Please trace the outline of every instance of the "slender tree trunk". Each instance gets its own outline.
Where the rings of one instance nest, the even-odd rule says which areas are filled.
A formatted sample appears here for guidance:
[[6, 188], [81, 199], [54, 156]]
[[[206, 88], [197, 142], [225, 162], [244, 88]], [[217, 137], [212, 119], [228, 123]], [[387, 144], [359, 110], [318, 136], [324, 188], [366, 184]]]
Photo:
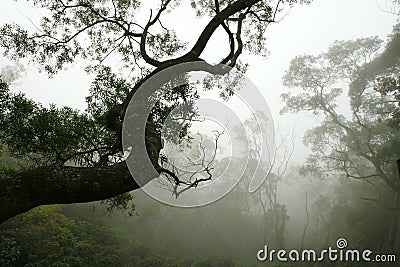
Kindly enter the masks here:
[[309, 220], [308, 205], [308, 197], [306, 193], [305, 200], [305, 204], [306, 218], [306, 222], [304, 226], [303, 232], [301, 240], [301, 250], [305, 249], [304, 248], [304, 242], [306, 234], [309, 224]]
[[393, 224], [390, 239], [389, 245], [390, 249], [390, 252], [393, 253], [395, 252], [395, 243], [397, 238], [398, 226], [398, 212], [400, 204], [400, 195], [399, 192], [396, 196], [396, 205], [393, 214], [394, 218], [393, 219]]

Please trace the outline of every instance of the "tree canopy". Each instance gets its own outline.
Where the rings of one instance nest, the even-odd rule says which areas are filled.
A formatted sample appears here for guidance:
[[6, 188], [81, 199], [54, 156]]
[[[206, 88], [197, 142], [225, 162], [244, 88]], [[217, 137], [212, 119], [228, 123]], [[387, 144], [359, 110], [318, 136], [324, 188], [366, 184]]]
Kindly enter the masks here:
[[[36, 31], [30, 31], [14, 23], [2, 25], [0, 29], [0, 45], [4, 50], [4, 55], [14, 60], [26, 59], [51, 76], [66, 68], [81, 58], [90, 62], [86, 69], [96, 75], [86, 99], [88, 106], [84, 112], [65, 107], [44, 107], [20, 94], [11, 94], [5, 81], [1, 81], [1, 118], [0, 138], [4, 151], [22, 160], [17, 173], [10, 171], [0, 179], [0, 222], [42, 204], [82, 202], [107, 199], [118, 196], [111, 204], [124, 207], [129, 196], [123, 194], [140, 187], [133, 179], [123, 159], [121, 139], [122, 122], [128, 103], [139, 87], [148, 79], [165, 68], [187, 62], [203, 61], [202, 55], [210, 39], [219, 27], [223, 29], [227, 37], [227, 53], [214, 61], [244, 71], [244, 66], [238, 59], [244, 52], [265, 56], [266, 46], [265, 32], [268, 25], [277, 21], [280, 11], [297, 3], [308, 3], [310, 0], [280, 0], [274, 1], [252, 0], [227, 1], [223, 0], [190, 2], [198, 17], [209, 20], [191, 47], [183, 40], [179, 39], [173, 28], [166, 27], [163, 21], [168, 14], [178, 11], [179, 1], [165, 0], [148, 3], [132, 0], [95, 1], [91, 0], [64, 1], [35, 0], [30, 2], [37, 8], [46, 12], [39, 25], [35, 25]], [[162, 147], [160, 128], [165, 118], [173, 108], [191, 103], [198, 97], [195, 90], [189, 86], [181, 86], [160, 97], [147, 122], [145, 136], [146, 148], [152, 164], [158, 172], [173, 177], [174, 183], [180, 183], [179, 178], [174, 172], [161, 166], [160, 161], [166, 159], [159, 154]], [[114, 63], [120, 62], [123, 69], [136, 75], [133, 79], [115, 74]], [[178, 139], [184, 139], [192, 119], [185, 121]], [[176, 18], [175, 23], [185, 23]], [[135, 155], [139, 158], [146, 155]]]
[[[400, 192], [400, 184], [396, 166], [396, 162], [400, 157], [400, 137], [398, 121], [399, 89], [398, 84], [399, 74], [399, 29], [396, 25], [386, 45], [376, 37], [364, 38], [347, 41], [337, 41], [332, 44], [327, 51], [316, 56], [312, 55], [299, 56], [293, 59], [283, 79], [285, 85], [292, 88], [291, 92], [282, 94], [285, 105], [283, 112], [311, 111], [322, 119], [320, 125], [308, 131], [304, 138], [304, 143], [310, 146], [313, 153], [308, 157], [304, 172], [312, 172], [322, 174], [332, 173], [368, 182], [373, 186], [378, 186], [382, 182], [395, 192]], [[349, 86], [348, 90], [347, 105], [343, 105], [343, 86], [346, 82]]]

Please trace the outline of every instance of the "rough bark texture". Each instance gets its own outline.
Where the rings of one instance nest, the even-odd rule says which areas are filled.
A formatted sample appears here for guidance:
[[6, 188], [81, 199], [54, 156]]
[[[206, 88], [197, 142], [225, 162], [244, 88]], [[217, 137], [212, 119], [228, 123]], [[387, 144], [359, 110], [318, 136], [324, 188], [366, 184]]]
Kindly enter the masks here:
[[16, 215], [27, 211], [37, 206], [47, 204], [60, 204], [82, 202], [87, 202], [105, 199], [139, 188], [132, 178], [125, 163], [124, 162], [115, 165], [95, 168], [65, 167], [43, 167], [22, 172], [10, 177], [0, 180], [0, 223]]
[[[41, 167], [34, 169], [21, 172], [9, 177], [0, 180], [0, 223], [5, 221], [14, 216], [41, 205], [54, 204], [80, 203], [101, 200], [109, 198], [140, 188], [131, 175], [125, 161], [111, 166], [95, 167], [71, 167], [65, 166]], [[156, 169], [159, 170], [158, 160], [159, 154], [162, 147], [160, 134], [155, 128], [154, 124], [148, 122], [145, 133], [146, 147], [148, 155], [135, 155], [129, 160], [138, 160], [142, 157], [149, 156], [151, 161]], [[146, 175], [147, 170], [144, 169], [137, 172]]]
[[[138, 184], [132, 178], [125, 163], [120, 163], [112, 166], [96, 167], [43, 167], [18, 173], [18, 174], [0, 180], [0, 223], [16, 215], [27, 211], [39, 205], [85, 202], [100, 200], [108, 198], [139, 188]], [[107, 119], [107, 124], [111, 131], [121, 132], [121, 122], [130, 99], [144, 81], [159, 71], [173, 65], [191, 61], [198, 61], [209, 40], [217, 28], [229, 17], [252, 6], [261, 0], [241, 0], [232, 3], [213, 17], [201, 33], [192, 49], [182, 56], [156, 64], [156, 69], [146, 77], [137, 83], [128, 95], [125, 102], [110, 114]], [[158, 164], [158, 159], [161, 148], [161, 139], [159, 133], [152, 128], [150, 132], [146, 127], [146, 146], [148, 155], [134, 155], [138, 158], [148, 156], [159, 173], [161, 168]], [[138, 173], [146, 173], [147, 170], [138, 170]], [[230, 55], [235, 54], [231, 51]]]

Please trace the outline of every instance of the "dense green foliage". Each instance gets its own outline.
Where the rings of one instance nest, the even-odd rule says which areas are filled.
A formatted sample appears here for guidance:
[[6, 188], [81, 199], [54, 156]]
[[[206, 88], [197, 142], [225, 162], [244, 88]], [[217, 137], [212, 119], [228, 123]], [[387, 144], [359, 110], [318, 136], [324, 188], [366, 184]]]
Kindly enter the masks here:
[[[396, 192], [400, 192], [395, 161], [400, 158], [400, 135], [399, 130], [388, 125], [388, 121], [395, 122], [399, 96], [396, 86], [382, 88], [384, 81], [391, 80], [397, 81], [399, 60], [392, 61], [394, 65], [385, 66], [378, 71], [372, 72], [368, 70], [385, 54], [380, 54], [382, 47], [381, 41], [375, 37], [346, 41], [337, 41], [326, 52], [316, 56], [309, 55], [296, 57], [292, 62], [284, 78], [284, 84], [293, 89], [289, 92], [281, 95], [286, 105], [283, 111], [297, 112], [302, 111], [310, 111], [322, 118], [320, 125], [309, 130], [304, 137], [304, 143], [310, 146], [313, 152], [308, 158], [306, 171], [324, 173], [324, 172], [342, 174], [349, 178], [373, 180], [379, 182], [383, 181]], [[341, 83], [346, 82], [350, 85], [346, 101], [338, 98], [344, 97]], [[397, 29], [397, 27], [391, 41], [398, 42]], [[377, 73], [386, 73], [387, 78], [377, 77]], [[343, 106], [349, 105], [349, 112], [343, 112]], [[386, 49], [391, 49], [390, 42]], [[389, 81], [388, 86], [394, 83]], [[369, 77], [365, 74], [370, 72]]]
[[[95, 204], [82, 204], [41, 207], [16, 217], [0, 226], [2, 266], [182, 266], [187, 267], [212, 266], [297, 266], [290, 263], [283, 265], [257, 262], [255, 255], [266, 243], [271, 249], [283, 248], [287, 249], [300, 248], [324, 249], [335, 244], [337, 238], [345, 237], [352, 248], [367, 248], [379, 253], [398, 252], [399, 240], [391, 235], [395, 223], [388, 219], [395, 215], [397, 211], [372, 200], [365, 200], [368, 195], [376, 193], [374, 188], [367, 184], [362, 185], [354, 180], [343, 179], [339, 181], [323, 180], [317, 177], [307, 177], [306, 181], [293, 169], [277, 183], [277, 190], [283, 195], [279, 198], [280, 204], [264, 213], [258, 196], [249, 199], [246, 189], [247, 181], [243, 182], [224, 198], [213, 205], [196, 209], [182, 209], [165, 206], [138, 192], [135, 201], [138, 205], [136, 216], [128, 217], [117, 211], [110, 216], [104, 216], [105, 208]], [[306, 212], [304, 198], [307, 193], [308, 199], [308, 214], [310, 226], [306, 229], [304, 242], [302, 242]], [[390, 199], [390, 194], [382, 187], [381, 198]], [[275, 230], [274, 224], [281, 224], [282, 238]], [[265, 184], [263, 192], [274, 189]], [[267, 207], [274, 203], [263, 200]], [[329, 261], [320, 266], [333, 266]], [[343, 266], [341, 262], [335, 266]]]
[[[361, 247], [368, 246], [381, 250], [398, 251], [398, 227], [400, 186], [396, 162], [400, 157], [400, 132], [398, 126], [398, 109], [400, 93], [397, 81], [400, 67], [399, 48], [399, 28], [397, 24], [386, 45], [376, 37], [345, 41], [337, 41], [330, 46], [327, 52], [316, 55], [299, 56], [293, 59], [283, 79], [285, 85], [292, 90], [281, 95], [285, 105], [283, 112], [309, 111], [320, 118], [320, 124], [306, 132], [303, 140], [306, 145], [310, 146], [312, 151], [301, 171], [303, 175], [334, 178], [341, 177], [355, 181], [342, 181], [346, 186], [340, 187], [336, 200], [325, 201], [325, 209], [331, 210], [328, 217], [345, 226], [342, 230], [343, 234], [349, 230], [348, 236], [358, 236], [359, 241], [353, 241]], [[321, 218], [323, 224], [329, 225], [325, 218]], [[362, 201], [354, 199], [352, 195], [357, 195]], [[349, 88], [345, 90], [343, 84], [347, 84]], [[327, 234], [329, 240], [329, 232], [326, 228]]]
[[[256, 258], [257, 251], [266, 245], [274, 249], [324, 249], [335, 244], [338, 238], [346, 238], [350, 248], [371, 249], [375, 253], [392, 253], [399, 257], [400, 239], [398, 233], [400, 202], [400, 184], [395, 163], [400, 157], [399, 109], [400, 99], [399, 25], [386, 43], [374, 37], [333, 43], [326, 52], [316, 55], [303, 55], [293, 59], [284, 78], [284, 85], [291, 89], [281, 96], [285, 103], [284, 112], [308, 111], [319, 116], [320, 124], [306, 132], [303, 142], [313, 150], [303, 167], [288, 167], [294, 137], [284, 136], [273, 152], [274, 165], [258, 191], [250, 196], [247, 190], [252, 171], [259, 163], [255, 122], [249, 120], [244, 123], [256, 136], [250, 136], [250, 160], [243, 179], [226, 197], [210, 206], [188, 210], [165, 206], [137, 191], [135, 200], [130, 192], [104, 201], [107, 207], [96, 204], [43, 206], [17, 216], [0, 225], [0, 266], [220, 266], [292, 266], [276, 263], [259, 263]], [[166, 65], [198, 60], [210, 36], [201, 41], [199, 47], [180, 57], [187, 44], [178, 38], [173, 30], [164, 27], [160, 20], [161, 12], [171, 12], [180, 5], [178, 1], [162, 1], [147, 23], [141, 24], [136, 19], [141, 6], [138, 0], [98, 1], [84, 0], [68, 5], [71, 1], [34, 0], [34, 5], [48, 10], [50, 15], [42, 19], [41, 31], [31, 33], [15, 24], [5, 24], [0, 29], [0, 45], [11, 58], [28, 58], [52, 76], [80, 57], [92, 60], [87, 70], [96, 75], [90, 89], [85, 112], [66, 107], [44, 106], [19, 93], [11, 93], [8, 84], [0, 78], [0, 180], [33, 167], [74, 165], [81, 168], [108, 166], [123, 160], [121, 144], [121, 119], [123, 108], [136, 86]], [[221, 62], [241, 68], [236, 61], [242, 50], [263, 56], [266, 51], [265, 29], [281, 9], [266, 0], [224, 18], [220, 25], [228, 34], [231, 52]], [[153, 96], [157, 101], [149, 120], [159, 132], [166, 117], [174, 108], [186, 106], [194, 112], [192, 105], [199, 95], [192, 86], [184, 85]], [[239, 2], [225, 1], [193, 1], [191, 5], [199, 17], [211, 17]], [[135, 72], [137, 78], [119, 76], [106, 63], [110, 55], [122, 63], [122, 69]], [[183, 132], [167, 141], [180, 142], [187, 136], [191, 117], [179, 125]], [[215, 172], [221, 171], [229, 159], [223, 158], [217, 162]], [[334, 263], [325, 261], [317, 266], [344, 266], [342, 262]], [[220, 94], [225, 99], [235, 93], [229, 88]], [[289, 0], [280, 3], [310, 2]], [[116, 208], [125, 212], [111, 213]], [[343, 102], [348, 110], [343, 113]], [[359, 266], [372, 266], [361, 262]]]
[[[84, 0], [74, 1], [62, 1], [35, 0], [30, 2], [33, 8], [44, 11], [39, 24], [34, 30], [28, 30], [15, 23], [5, 23], [0, 26], [0, 45], [3, 49], [3, 55], [14, 60], [26, 60], [37, 65], [39, 69], [52, 76], [75, 62], [84, 63], [86, 71], [95, 75], [87, 100], [88, 106], [84, 112], [65, 107], [46, 107], [27, 98], [22, 94], [13, 94], [9, 92], [5, 83], [1, 81], [0, 141], [11, 155], [25, 161], [21, 169], [48, 166], [52, 167], [69, 166], [98, 168], [112, 165], [126, 167], [122, 164], [115, 165], [124, 161], [121, 142], [122, 122], [129, 102], [142, 83], [165, 68], [187, 62], [203, 61], [202, 54], [217, 28], [222, 28], [228, 36], [229, 48], [225, 56], [213, 60], [245, 71], [237, 59], [244, 51], [264, 56], [266, 47], [265, 31], [269, 24], [276, 21], [278, 14], [296, 3], [309, 3], [309, 0], [267, 1], [257, 0], [235, 1], [211, 1], [205, 4], [200, 1], [191, 1], [191, 6], [199, 16], [209, 21], [201, 31], [192, 47], [188, 49], [187, 42], [177, 37], [173, 27], [163, 23], [169, 13], [179, 8], [180, 1], [167, 0], [143, 3], [135, 0], [101, 1]], [[172, 111], [181, 107], [185, 116], [173, 113], [171, 126], [180, 129], [180, 133], [165, 140], [177, 143], [188, 138], [188, 129], [196, 114], [193, 104], [198, 97], [196, 89], [185, 84], [176, 88], [171, 88], [165, 94], [155, 93], [152, 97], [157, 100], [146, 123], [146, 148], [152, 164], [158, 171], [168, 176], [178, 186], [181, 182], [177, 174], [159, 165], [169, 159], [162, 154], [161, 128], [166, 118]], [[96, 186], [100, 187], [91, 199], [109, 198], [105, 184], [99, 181]], [[131, 197], [124, 195], [111, 200], [111, 204], [124, 208]], [[115, 195], [135, 189], [134, 185], [124, 185], [113, 191]], [[4, 220], [26, 203], [4, 211]], [[79, 202], [77, 195], [84, 195], [89, 192], [74, 192], [64, 198], [74, 198], [73, 202]], [[74, 186], [66, 192], [80, 191], [80, 186]], [[149, 11], [150, 17], [143, 18], [144, 11]], [[85, 183], [89, 177], [78, 176]], [[234, 92], [228, 89], [225, 94], [231, 96]], [[44, 203], [53, 203], [51, 198]], [[12, 200], [6, 196], [5, 202]], [[118, 70], [122, 76], [115, 75]]]
[[[104, 266], [157, 266], [161, 267], [184, 266], [233, 266], [233, 262], [227, 259], [210, 260], [202, 260], [193, 258], [182, 259], [165, 256], [156, 253], [145, 244], [138, 241], [126, 228], [119, 226], [114, 226], [109, 222], [102, 222], [100, 216], [96, 218], [95, 213], [86, 214], [86, 219], [73, 218], [73, 215], [66, 216], [63, 207], [55, 205], [38, 208], [17, 217], [1, 225], [0, 230], [1, 235], [0, 258], [0, 266]], [[66, 207], [68, 213], [88, 211], [84, 207], [79, 209]], [[87, 219], [89, 214], [91, 218]]]

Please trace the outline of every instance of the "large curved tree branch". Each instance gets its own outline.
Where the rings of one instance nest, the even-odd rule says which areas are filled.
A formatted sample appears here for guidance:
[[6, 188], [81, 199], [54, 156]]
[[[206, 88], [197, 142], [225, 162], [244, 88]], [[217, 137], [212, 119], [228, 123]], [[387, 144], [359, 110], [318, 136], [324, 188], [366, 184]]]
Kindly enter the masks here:
[[[121, 162], [113, 165], [97, 167], [81, 167], [59, 166], [41, 167], [30, 170], [23, 171], [11, 176], [0, 179], [0, 223], [16, 215], [27, 211], [40, 205], [53, 204], [80, 203], [101, 200], [109, 198], [140, 188], [131, 175], [125, 162]], [[146, 147], [148, 155], [140, 155], [133, 153], [129, 160], [134, 160], [141, 161], [144, 156], [148, 156], [156, 170], [160, 172], [161, 168], [158, 164], [159, 153], [162, 148], [161, 137], [160, 133], [156, 130], [154, 124], [148, 123], [146, 128], [145, 135]], [[136, 172], [143, 174], [143, 177], [152, 177], [153, 171], [144, 168]]]
[[[123, 162], [111, 166], [89, 167], [70, 167], [62, 166], [45, 167], [24, 171], [0, 180], [0, 223], [13, 216], [40, 205], [59, 203], [85, 202], [105, 199], [139, 188], [138, 184], [132, 178], [125, 163]], [[128, 94], [123, 103], [111, 110], [107, 120], [109, 129], [120, 133], [122, 126], [121, 122], [131, 98], [144, 82], [160, 71], [168, 67], [182, 63], [193, 61], [202, 61], [200, 57], [210, 39], [218, 27], [222, 26], [228, 34], [230, 42], [230, 54], [223, 60], [232, 64], [242, 52], [243, 45], [240, 38], [241, 26], [246, 13], [257, 3], [262, 0], [238, 0], [228, 5], [222, 10], [217, 9], [216, 15], [212, 18], [203, 30], [192, 48], [182, 56], [161, 62], [151, 58], [146, 51], [146, 35], [150, 27], [159, 20], [159, 17], [170, 1], [166, 0], [163, 4], [155, 17], [149, 21], [143, 29], [143, 33], [131, 32], [129, 27], [131, 24], [127, 22], [122, 22], [115, 17], [107, 17], [91, 5], [83, 4], [79, 7], [85, 8], [98, 19], [98, 23], [110, 23], [118, 26], [118, 31], [123, 30], [122, 36], [131, 41], [131, 37], [141, 39], [139, 43], [142, 56], [147, 63], [156, 67], [151, 73], [137, 83]], [[145, 130], [146, 146], [148, 155], [136, 155], [132, 157], [140, 157], [149, 156], [153, 165], [159, 173], [163, 170], [158, 164], [159, 153], [162, 147], [159, 132]], [[234, 37], [225, 23], [234, 15], [238, 16], [239, 33], [236, 33], [238, 47], [234, 53]], [[210, 65], [200, 70], [215, 73], [214, 67]], [[60, 1], [63, 5], [59, 8], [75, 8], [80, 6], [69, 6]], [[146, 175], [147, 170], [138, 170], [137, 172]], [[196, 180], [190, 187], [196, 186], [200, 180]], [[63, 40], [70, 41], [76, 37], [72, 34], [72, 38]], [[84, 26], [82, 32], [88, 30]], [[208, 165], [205, 170], [210, 170]], [[30, 48], [33, 52], [37, 50]]]
[[43, 167], [21, 172], [9, 177], [0, 180], [0, 223], [16, 215], [27, 211], [39, 205], [87, 202], [105, 199], [139, 188], [139, 187], [131, 176], [125, 162], [111, 166], [99, 167]]
[[164, 63], [173, 63], [177, 64], [178, 63], [191, 61], [198, 60], [205, 48], [208, 42], [215, 31], [218, 27], [224, 23], [224, 20], [226, 20], [231, 16], [239, 12], [252, 6], [261, 0], [239, 0], [232, 4], [229, 5], [214, 16], [207, 25], [201, 33], [192, 49], [184, 55], [175, 59], [169, 60]]
[[[169, 1], [161, 8], [156, 17], [147, 24], [140, 43], [142, 56], [146, 57], [145, 60], [150, 64], [157, 67], [148, 75], [137, 82], [128, 95], [122, 106], [118, 106], [111, 110], [110, 114], [108, 117], [108, 125], [111, 130], [118, 131], [120, 130], [122, 119], [125, 115], [125, 111], [131, 99], [136, 92], [142, 85], [147, 80], [160, 71], [177, 64], [193, 61], [203, 61], [200, 57], [206, 46], [209, 40], [217, 28], [222, 25], [227, 32], [231, 43], [231, 50], [234, 45], [232, 38], [233, 37], [229, 30], [224, 25], [225, 21], [231, 16], [245, 9], [248, 9], [261, 0], [239, 0], [220, 11], [217, 8], [217, 13], [211, 20], [204, 29], [192, 49], [183, 56], [161, 62], [154, 60], [147, 55], [145, 48], [145, 39], [148, 28], [158, 20], [161, 13], [166, 7]], [[230, 66], [234, 66], [243, 49], [243, 45], [240, 37], [242, 24], [245, 16], [242, 15], [238, 23], [238, 30], [237, 37], [239, 45], [238, 49], [233, 54], [232, 49], [229, 55], [222, 61], [225, 62], [231, 61]]]
[[164, 2], [154, 18], [153, 19], [150, 17], [149, 21], [145, 27], [144, 28], [140, 43], [140, 52], [144, 60], [149, 64], [156, 67], [159, 67], [162, 63], [149, 56], [146, 51], [146, 40], [149, 28], [156, 23], [159, 19], [163, 11], [165, 11], [168, 5], [171, 1], [172, 0], [168, 0]]

